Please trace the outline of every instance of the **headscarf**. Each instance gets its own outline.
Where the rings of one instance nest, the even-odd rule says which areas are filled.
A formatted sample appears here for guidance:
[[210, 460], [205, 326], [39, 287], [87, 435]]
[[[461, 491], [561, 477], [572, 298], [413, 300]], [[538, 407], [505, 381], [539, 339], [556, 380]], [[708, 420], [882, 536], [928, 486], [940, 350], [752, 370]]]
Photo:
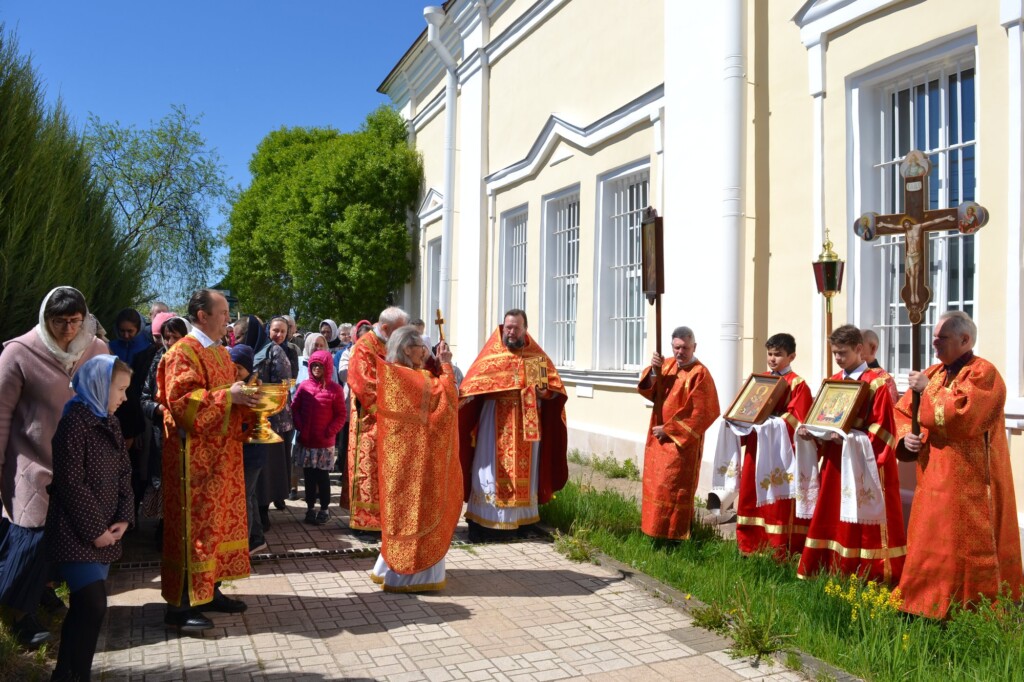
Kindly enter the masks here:
[[69, 345], [67, 351], [63, 350], [51, 334], [45, 320], [45, 312], [46, 306], [51, 296], [60, 289], [72, 289], [77, 290], [72, 287], [58, 286], [51, 290], [44, 298], [39, 310], [38, 323], [35, 329], [38, 336], [45, 346], [61, 363], [66, 371], [70, 373], [79, 359], [96, 337], [97, 321], [86, 310], [83, 323], [78, 332]]
[[[266, 325], [266, 333], [269, 340], [270, 328], [274, 322], [279, 320], [284, 322], [290, 327], [287, 317], [278, 315], [272, 317]], [[286, 347], [290, 340], [286, 329], [283, 341], [278, 345], [282, 347]]]
[[133, 313], [139, 332], [129, 340], [123, 340], [119, 335], [119, 329], [115, 327], [115, 338], [110, 341], [108, 345], [111, 352], [127, 364], [131, 365], [135, 356], [153, 344], [152, 336], [145, 334], [145, 327], [142, 316], [136, 309], [125, 309], [118, 313], [118, 319], [127, 319], [126, 313]]
[[73, 378], [71, 383], [76, 395], [65, 404], [62, 415], [66, 415], [75, 403], [84, 404], [93, 414], [102, 419], [109, 417], [108, 410], [109, 394], [116, 357], [112, 355], [102, 354], [91, 358], [83, 364]]
[[259, 319], [254, 315], [247, 315], [248, 323], [245, 335], [242, 343], [248, 346], [256, 353], [263, 349], [270, 341]]
[[307, 358], [311, 357], [311, 356], [315, 350], [315, 344], [317, 339], [323, 339], [326, 344], [326, 339], [321, 333], [311, 333], [306, 335], [304, 342], [304, 351], [303, 355]]
[[325, 337], [329, 345], [338, 341], [338, 326], [335, 321], [328, 319], [323, 319], [319, 325], [320, 329], [326, 323], [330, 328], [330, 337]]
[[152, 335], [160, 335], [162, 332], [162, 326], [164, 322], [177, 316], [170, 312], [162, 312], [154, 315], [151, 326]]
[[252, 348], [245, 344], [237, 344], [229, 349], [229, 351], [232, 362], [245, 368], [250, 375], [254, 371], [254, 353]]
[[333, 361], [331, 354], [327, 351], [323, 350], [317, 350], [309, 358], [310, 371], [309, 378], [313, 379], [311, 368], [312, 364], [318, 363], [324, 367], [323, 378], [319, 383], [326, 385], [335, 375]]

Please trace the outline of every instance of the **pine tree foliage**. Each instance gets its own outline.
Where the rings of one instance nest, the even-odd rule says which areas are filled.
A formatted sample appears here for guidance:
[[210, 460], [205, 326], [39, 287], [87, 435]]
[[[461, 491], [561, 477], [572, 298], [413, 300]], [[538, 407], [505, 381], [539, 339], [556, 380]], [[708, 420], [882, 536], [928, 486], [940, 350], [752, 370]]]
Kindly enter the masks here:
[[104, 193], [92, 173], [89, 154], [60, 103], [49, 109], [45, 104], [42, 89], [28, 58], [19, 55], [17, 39], [0, 23], [0, 309], [3, 322], [0, 338], [6, 339], [22, 334], [36, 324], [42, 299], [54, 286], [72, 285], [84, 293], [91, 312], [108, 325], [118, 309], [145, 299], [143, 273], [145, 258], [122, 238]]
[[252, 185], [242, 192], [232, 208], [227, 239], [229, 250], [227, 282], [245, 310], [267, 315], [295, 309], [302, 323], [315, 326], [321, 318], [353, 319], [378, 313], [412, 274], [408, 212], [414, 205], [422, 179], [422, 164], [418, 153], [409, 146], [404, 120], [393, 109], [382, 107], [369, 115], [359, 131], [345, 134], [325, 128], [283, 128], [266, 135], [250, 162]]

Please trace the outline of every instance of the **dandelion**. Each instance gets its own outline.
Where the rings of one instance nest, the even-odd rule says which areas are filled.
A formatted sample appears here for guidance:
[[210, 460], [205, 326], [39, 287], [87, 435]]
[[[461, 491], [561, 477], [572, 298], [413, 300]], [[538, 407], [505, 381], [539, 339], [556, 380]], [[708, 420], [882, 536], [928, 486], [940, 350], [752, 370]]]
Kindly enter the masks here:
[[692, 598], [692, 594], [691, 593], [687, 593], [685, 596], [686, 601], [687, 600], [689, 600]]
[[910, 637], [909, 633], [904, 633], [902, 636], [902, 646], [903, 650], [908, 650], [909, 647]]

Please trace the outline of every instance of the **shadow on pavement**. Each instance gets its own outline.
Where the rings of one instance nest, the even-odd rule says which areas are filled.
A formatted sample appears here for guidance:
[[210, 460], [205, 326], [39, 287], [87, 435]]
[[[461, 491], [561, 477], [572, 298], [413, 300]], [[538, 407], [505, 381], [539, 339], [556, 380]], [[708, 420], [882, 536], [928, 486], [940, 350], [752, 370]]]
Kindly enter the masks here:
[[450, 568], [447, 572], [447, 587], [439, 595], [455, 597], [471, 596], [520, 597], [554, 597], [592, 594], [600, 590], [623, 581], [623, 576], [596, 576], [569, 570], [472, 569]]
[[212, 666], [200, 665], [195, 668], [173, 669], [164, 666], [148, 668], [144, 666], [133, 666], [129, 668], [109, 668], [104, 670], [102, 678], [105, 682], [127, 682], [131, 680], [142, 680], [160, 673], [160, 679], [201, 680], [248, 679], [259, 681], [317, 682], [328, 680], [346, 682], [377, 682], [378, 678], [325, 676], [320, 674], [285, 671], [266, 671], [258, 664], [233, 664], [229, 666]]

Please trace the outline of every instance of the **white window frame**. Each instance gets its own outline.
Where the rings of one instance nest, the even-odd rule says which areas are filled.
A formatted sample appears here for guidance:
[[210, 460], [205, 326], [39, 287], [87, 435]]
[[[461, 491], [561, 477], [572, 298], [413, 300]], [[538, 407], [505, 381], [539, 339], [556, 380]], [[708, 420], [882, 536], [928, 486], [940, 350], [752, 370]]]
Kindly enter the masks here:
[[[924, 49], [850, 80], [852, 173], [850, 187], [850, 223], [863, 212], [893, 213], [903, 209], [903, 183], [894, 183], [893, 176], [898, 177], [898, 164], [906, 150], [892, 151], [894, 133], [904, 140], [892, 101], [893, 94], [938, 80], [938, 135], [932, 135], [932, 109], [926, 106], [924, 120], [929, 139], [919, 139], [912, 123], [908, 148], [923, 148], [934, 167], [928, 191], [938, 200], [927, 208], [947, 208], [980, 195], [980, 147], [977, 135], [980, 107], [975, 34], [969, 33]], [[906, 389], [910, 362], [910, 326], [898, 291], [903, 285], [903, 236], [883, 237], [869, 244], [853, 237], [851, 250], [856, 260], [851, 283], [863, 282], [852, 291], [859, 326], [877, 329], [880, 339], [878, 361], [894, 376], [901, 391]], [[929, 233], [930, 270], [928, 284], [933, 296], [922, 326], [922, 347], [929, 353], [926, 365], [934, 362], [929, 340], [936, 317], [949, 308], [964, 309], [976, 316], [979, 300], [977, 265], [980, 261], [976, 237], [946, 231]], [[959, 126], [956, 140], [949, 140], [947, 128], [949, 76], [973, 70], [975, 126], [973, 138]], [[952, 188], [948, 161], [958, 162], [973, 149], [974, 187], [963, 187], [963, 176], [958, 170], [959, 186]], [[956, 257], [957, 285], [950, 287], [950, 259]], [[963, 297], [967, 284], [965, 273], [971, 273], [972, 297]], [[973, 259], [964, 257], [965, 251], [973, 251]], [[909, 120], [913, 123], [917, 111], [911, 111]]]
[[[595, 253], [596, 281], [594, 347], [596, 351], [594, 361], [597, 370], [637, 373], [644, 364], [647, 307], [642, 291], [640, 245], [640, 225], [643, 210], [650, 200], [650, 160], [645, 159], [612, 171], [598, 178], [597, 207], [599, 243]], [[630, 187], [644, 188], [631, 195]]]
[[575, 186], [547, 196], [542, 200], [544, 224], [542, 247], [542, 291], [543, 347], [557, 367], [574, 368], [576, 363], [580, 268], [580, 186]]
[[427, 242], [426, 249], [427, 281], [425, 289], [425, 317], [428, 333], [435, 342], [438, 338], [435, 311], [440, 308], [440, 292], [441, 238], [439, 237]]
[[502, 228], [502, 236], [500, 261], [501, 265], [501, 312], [515, 308], [526, 310], [527, 269], [528, 263], [527, 247], [528, 221], [528, 207], [523, 205], [503, 213], [501, 218]]

